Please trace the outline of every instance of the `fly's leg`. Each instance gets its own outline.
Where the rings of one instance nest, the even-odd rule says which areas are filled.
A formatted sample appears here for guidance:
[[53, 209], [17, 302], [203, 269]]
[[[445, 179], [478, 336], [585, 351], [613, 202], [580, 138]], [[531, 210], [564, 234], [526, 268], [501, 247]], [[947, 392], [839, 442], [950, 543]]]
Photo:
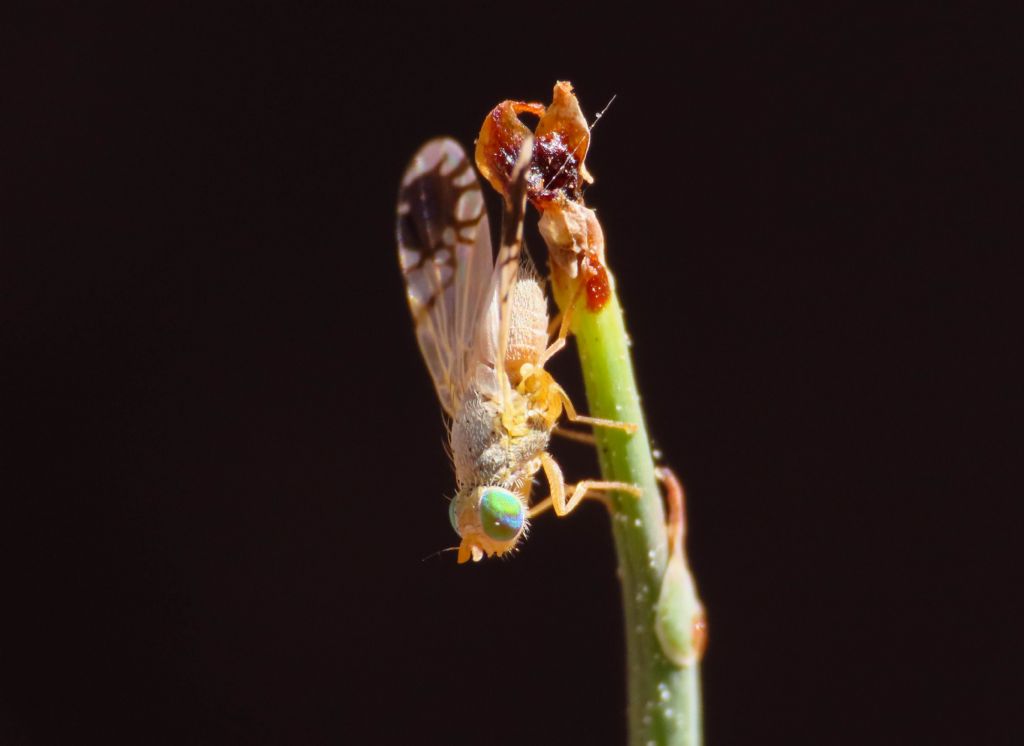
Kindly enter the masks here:
[[[565, 347], [570, 328], [571, 322], [577, 303], [583, 292], [584, 287], [581, 283], [580, 289], [576, 293], [566, 309], [560, 315], [561, 319], [558, 329], [558, 336], [548, 347], [542, 355], [537, 363], [538, 367], [543, 367], [546, 362], [558, 352]], [[550, 336], [555, 322], [552, 322], [548, 332]]]
[[597, 443], [596, 439], [592, 434], [564, 428], [557, 426], [551, 430], [553, 434], [558, 435], [567, 439], [591, 446], [596, 447]]
[[560, 310], [551, 321], [548, 326], [547, 331], [547, 337], [552, 337], [555, 333], [560, 331], [564, 315]]
[[576, 411], [566, 392], [559, 385], [555, 384], [557, 393], [561, 399], [567, 416], [570, 421], [586, 424], [596, 427], [602, 427], [614, 429], [618, 429], [630, 434], [635, 433], [639, 427], [635, 424], [622, 422], [601, 418], [596, 418], [587, 416], [579, 415]]
[[[619, 429], [631, 434], [638, 429], [636, 424], [618, 422], [613, 420], [579, 415], [576, 411], [567, 393], [562, 388], [552, 381], [556, 394], [561, 400], [568, 418], [572, 421], [597, 427]], [[572, 318], [578, 302], [584, 291], [584, 285], [582, 284], [562, 314], [558, 337], [549, 346], [540, 357], [535, 367], [542, 368], [551, 357], [565, 347], [570, 328]], [[594, 444], [592, 440], [582, 440], [586, 435], [581, 433], [579, 438], [569, 434], [565, 430], [558, 433], [570, 439], [575, 439]]]
[[531, 508], [528, 514], [528, 518], [532, 518], [552, 507], [556, 501], [564, 505], [565, 497], [565, 484], [562, 470], [555, 460], [545, 452], [540, 455], [542, 468], [549, 485], [550, 496]]
[[625, 492], [638, 497], [643, 493], [637, 486], [622, 482], [594, 480], [584, 480], [577, 483], [572, 487], [572, 493], [566, 501], [566, 486], [561, 469], [549, 454], [543, 453], [540, 458], [551, 492], [551, 496], [535, 505], [528, 513], [530, 519], [552, 507], [558, 516], [564, 516], [573, 511], [585, 497], [599, 499], [611, 510], [611, 504], [605, 492], [615, 490]]
[[628, 493], [635, 497], [639, 497], [643, 494], [641, 489], [635, 485], [623, 482], [596, 480], [582, 480], [574, 486], [572, 494], [567, 502], [560, 508], [563, 512], [559, 513], [559, 506], [556, 502], [553, 506], [557, 514], [565, 515], [572, 511], [584, 497], [602, 497], [607, 505], [610, 504], [604, 491], [619, 491]]

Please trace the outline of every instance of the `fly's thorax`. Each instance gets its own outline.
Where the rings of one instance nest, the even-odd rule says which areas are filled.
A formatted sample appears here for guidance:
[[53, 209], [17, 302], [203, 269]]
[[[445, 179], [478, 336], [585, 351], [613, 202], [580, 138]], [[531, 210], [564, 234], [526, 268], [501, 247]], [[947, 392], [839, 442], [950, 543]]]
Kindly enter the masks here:
[[501, 439], [499, 406], [491, 396], [485, 395], [478, 387], [473, 387], [468, 390], [452, 423], [450, 435], [450, 442], [457, 480], [460, 489], [467, 485], [477, 485], [481, 483], [480, 479], [484, 454], [491, 450]]
[[536, 473], [537, 456], [546, 449], [550, 438], [551, 427], [544, 416], [536, 411], [532, 398], [515, 389], [511, 390], [507, 411], [503, 411], [499, 393], [490, 387], [490, 379], [482, 374], [476, 385], [468, 389], [452, 422], [450, 443], [459, 489], [489, 484], [517, 488]]
[[527, 507], [525, 498], [513, 491], [500, 486], [492, 485], [462, 489], [451, 502], [449, 512], [453, 528], [461, 538], [458, 560], [461, 564], [471, 559], [478, 561], [485, 556], [501, 555], [513, 550], [527, 530]]
[[520, 435], [510, 435], [500, 424], [500, 418], [496, 415], [486, 423], [460, 423], [457, 418], [452, 427], [451, 447], [459, 489], [486, 484], [495, 484], [517, 489], [537, 472], [539, 455], [546, 450], [550, 439], [550, 428], [527, 426]]

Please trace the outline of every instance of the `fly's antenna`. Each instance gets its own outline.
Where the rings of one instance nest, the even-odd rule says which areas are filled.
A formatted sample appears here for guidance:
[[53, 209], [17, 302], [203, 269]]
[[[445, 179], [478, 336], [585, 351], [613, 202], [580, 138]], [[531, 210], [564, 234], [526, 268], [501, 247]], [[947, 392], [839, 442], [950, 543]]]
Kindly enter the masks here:
[[450, 547], [444, 548], [427, 555], [421, 559], [421, 562], [425, 562], [439, 556], [444, 553], [454, 551], [458, 551], [459, 547], [455, 546], [456, 547]]
[[[593, 123], [588, 126], [588, 133], [592, 133], [594, 129], [602, 117], [608, 110], [617, 97], [617, 94], [613, 94], [609, 101], [601, 111], [596, 114]], [[545, 192], [555, 180], [562, 172], [568, 164], [569, 158], [576, 155], [576, 151], [579, 147], [579, 143], [567, 156], [561, 167], [549, 180], [544, 187]]]

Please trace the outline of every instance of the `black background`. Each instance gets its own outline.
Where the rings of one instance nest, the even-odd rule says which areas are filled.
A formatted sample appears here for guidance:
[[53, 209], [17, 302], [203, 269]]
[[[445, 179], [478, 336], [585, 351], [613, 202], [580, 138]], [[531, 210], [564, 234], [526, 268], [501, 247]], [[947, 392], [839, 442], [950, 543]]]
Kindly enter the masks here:
[[[1019, 469], [1019, 444], [1001, 429], [1020, 412], [997, 385], [1018, 343], [1010, 303], [1017, 276], [1000, 267], [1009, 243], [991, 223], [1020, 202], [993, 179], [1012, 142], [993, 126], [1005, 115], [998, 82], [1010, 28], [981, 40], [976, 18], [928, 10], [873, 17], [829, 4], [829, 11], [730, 9], [645, 17], [623, 6], [604, 18], [590, 6], [355, 12], [335, 3], [299, 11], [212, 10], [42, 14], [17, 20], [5, 49], [2, 316], [6, 424], [0, 725], [0, 743], [622, 743], [625, 737], [622, 635], [614, 557], [604, 513], [589, 506], [567, 520], [542, 519], [517, 557], [463, 568], [438, 550], [453, 544], [444, 498], [454, 490], [439, 409], [414, 341], [395, 258], [393, 216], [398, 179], [416, 146], [441, 133], [470, 145], [486, 112], [502, 98], [547, 101], [556, 79], [571, 79], [589, 116], [619, 95], [594, 135], [588, 202], [599, 210], [622, 297], [652, 435], [689, 490], [691, 560], [709, 613], [711, 642], [703, 671], [708, 744], [1010, 743], [1019, 691], [1007, 605], [1020, 590], [1000, 573], [1020, 565], [1008, 550], [1017, 525], [1000, 514], [1020, 490], [1001, 486], [1001, 472]], [[594, 459], [580, 445], [555, 446], [570, 477], [594, 473]], [[554, 368], [582, 402], [573, 351]]]

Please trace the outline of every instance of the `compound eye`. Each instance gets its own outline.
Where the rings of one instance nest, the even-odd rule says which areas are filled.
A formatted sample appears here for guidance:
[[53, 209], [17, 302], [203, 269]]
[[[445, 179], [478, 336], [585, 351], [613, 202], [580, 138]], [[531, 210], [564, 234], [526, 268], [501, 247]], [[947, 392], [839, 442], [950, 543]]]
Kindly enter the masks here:
[[449, 501], [449, 518], [453, 529], [457, 534], [461, 536], [461, 532], [459, 530], [457, 512], [457, 500], [454, 498]]
[[487, 536], [496, 541], [507, 542], [516, 538], [522, 530], [525, 520], [525, 512], [522, 502], [514, 493], [501, 488], [492, 487], [484, 489], [480, 502], [480, 523]]

